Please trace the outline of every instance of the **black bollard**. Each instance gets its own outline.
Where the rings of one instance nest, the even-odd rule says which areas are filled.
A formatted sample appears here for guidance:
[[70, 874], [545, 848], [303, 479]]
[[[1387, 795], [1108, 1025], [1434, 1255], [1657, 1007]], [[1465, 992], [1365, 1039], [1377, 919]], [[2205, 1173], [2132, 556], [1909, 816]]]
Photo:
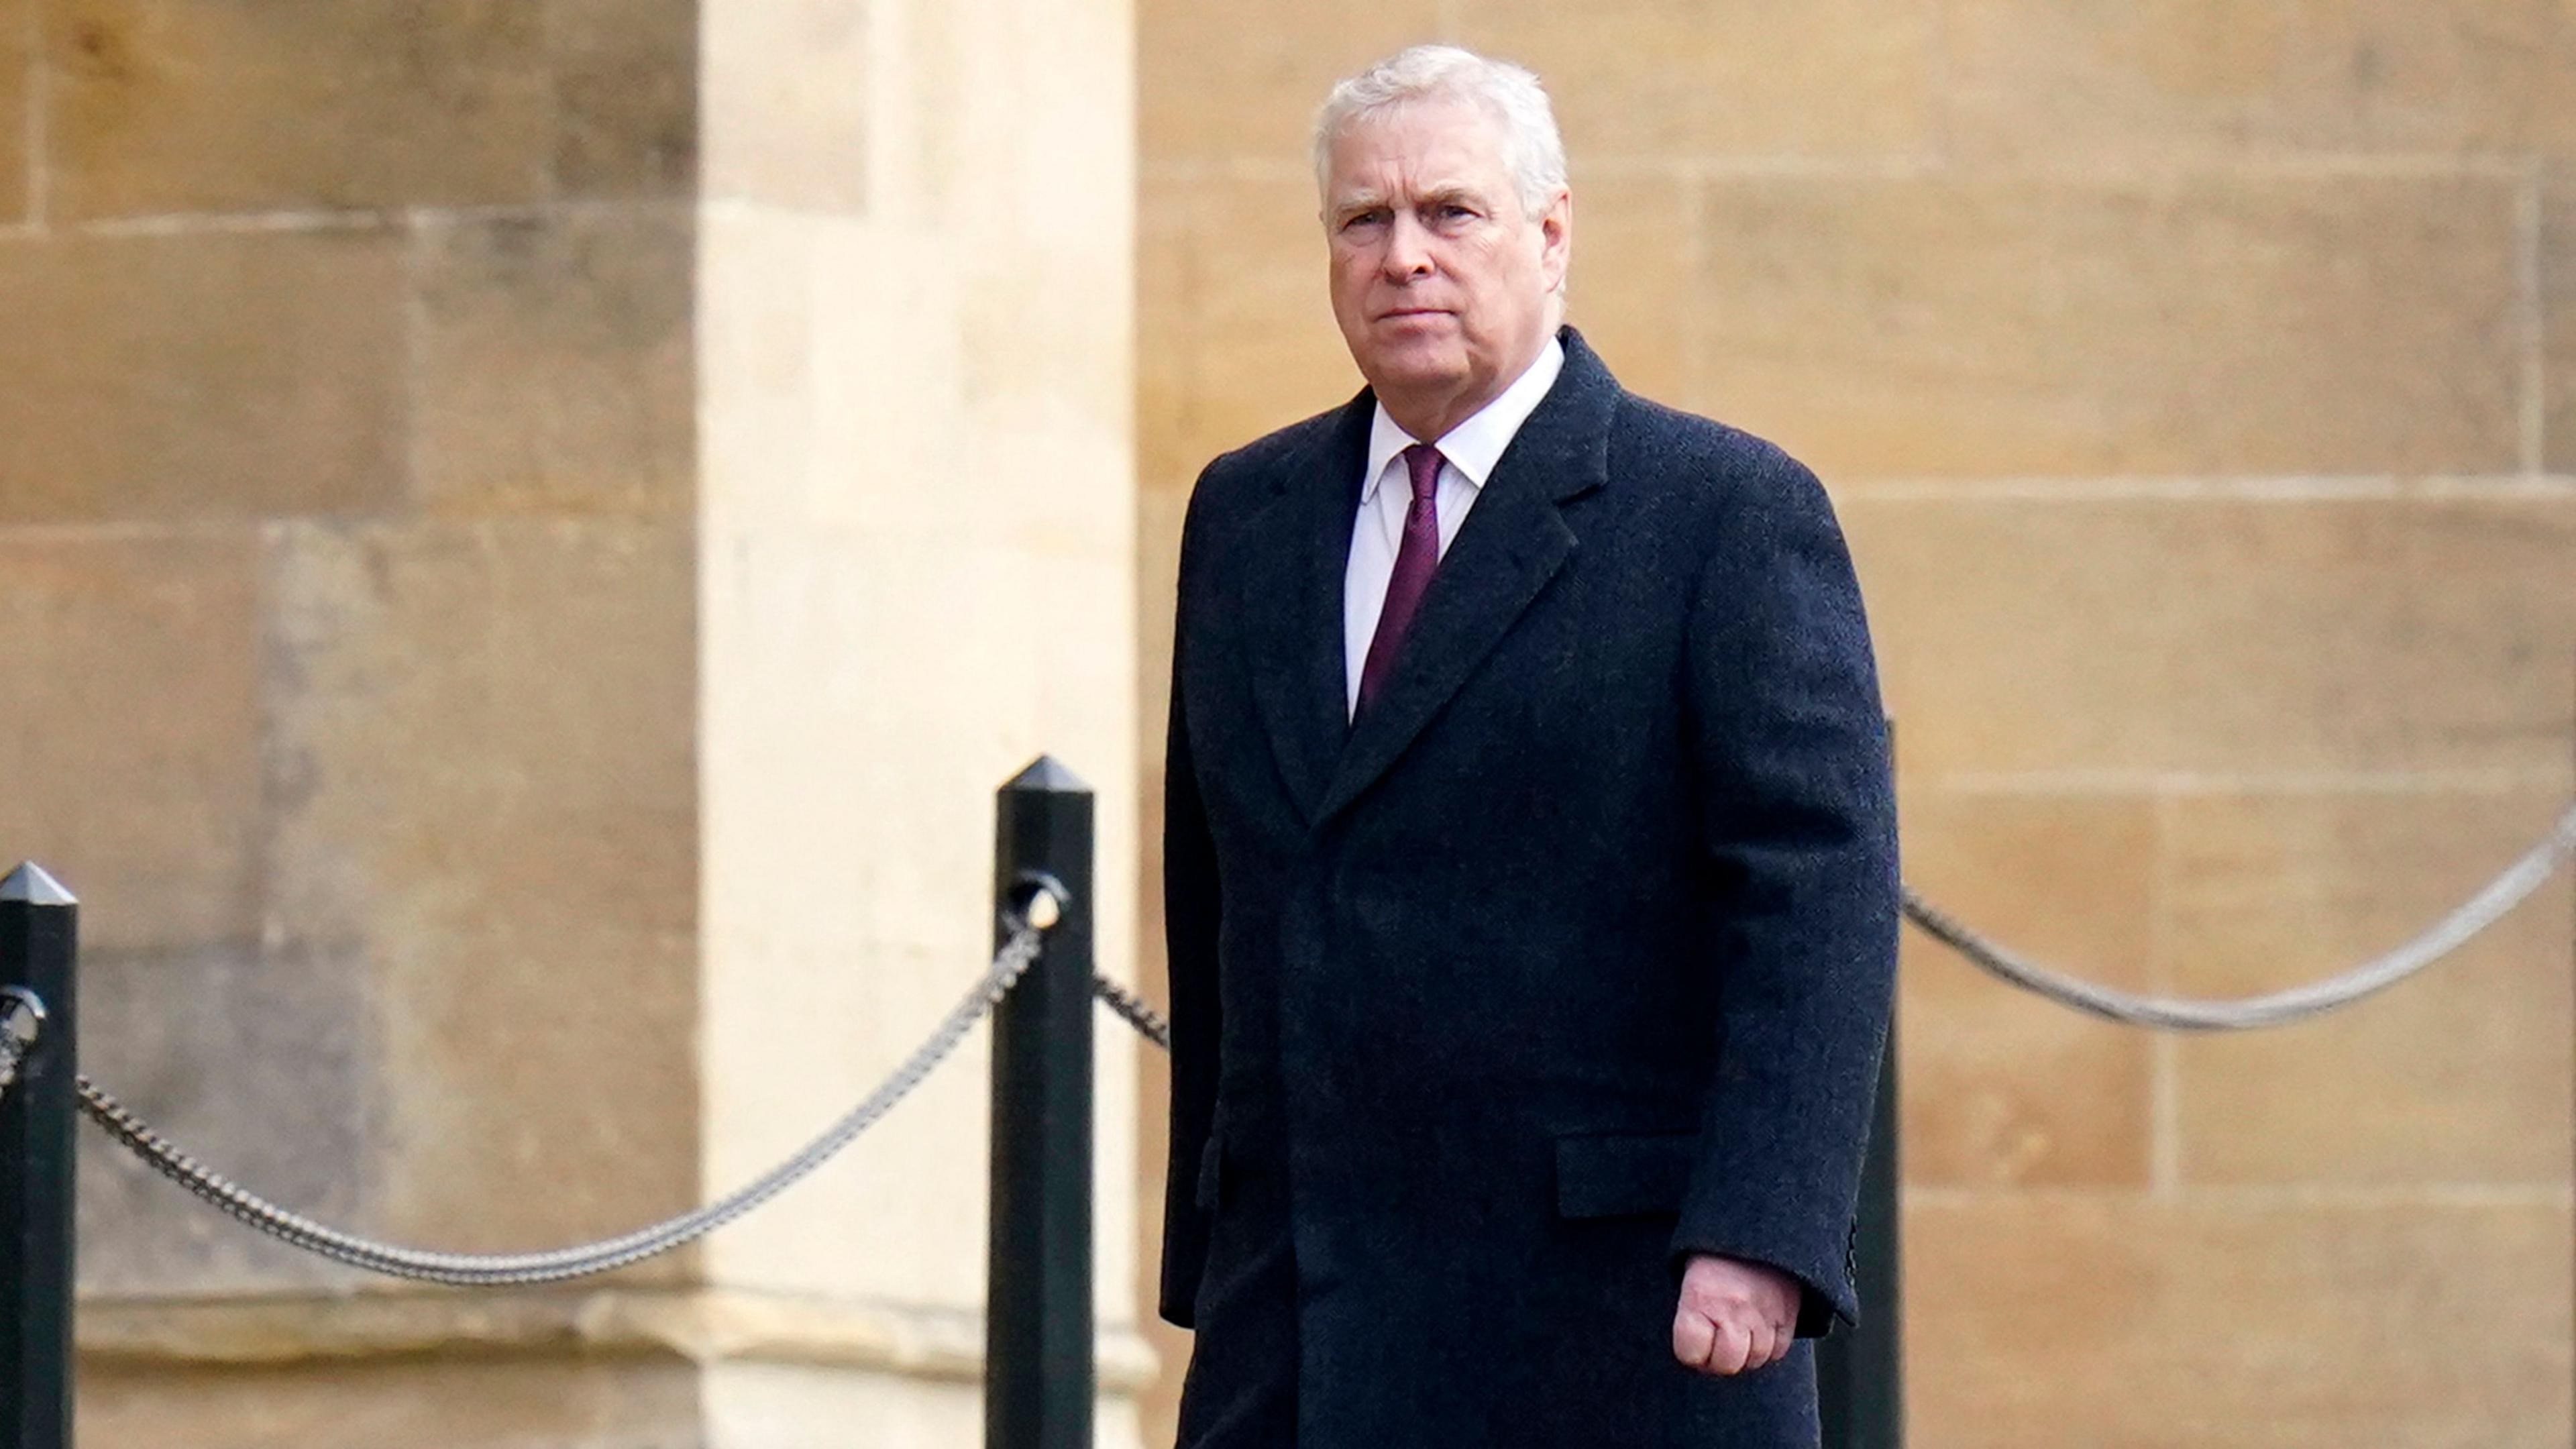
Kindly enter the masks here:
[[[1829, 1336], [1817, 1345], [1817, 1365], [1823, 1449], [1901, 1449], [1905, 1432], [1902, 1366], [1900, 1108], [1897, 1015], [1892, 1001], [1851, 1245], [1852, 1273], [1863, 1308], [1860, 1322], [1850, 1332]], [[1896, 724], [1887, 721], [1889, 760], [1893, 776]]]
[[1089, 788], [1051, 757], [1042, 756], [998, 791], [996, 947], [1009, 938], [1011, 918], [1045, 882], [1060, 890], [1058, 917], [1045, 933], [1043, 953], [994, 1013], [985, 1413], [987, 1449], [1091, 1449], [1095, 1384], [1092, 1266], [1093, 1050], [1093, 798]]
[[0, 1001], [0, 1010], [37, 1025], [35, 1040], [0, 1099], [0, 1449], [70, 1449], [72, 1422], [72, 1306], [74, 1250], [74, 1155], [77, 1000], [75, 986], [77, 903], [72, 895], [34, 863], [25, 863], [0, 881], [0, 985], [26, 994]]
[[1877, 1091], [1873, 1125], [1862, 1177], [1853, 1246], [1854, 1277], [1863, 1303], [1859, 1324], [1818, 1343], [1817, 1364], [1824, 1449], [1902, 1449], [1904, 1418], [1901, 1363], [1900, 1223], [1897, 1038], [1892, 1013]]

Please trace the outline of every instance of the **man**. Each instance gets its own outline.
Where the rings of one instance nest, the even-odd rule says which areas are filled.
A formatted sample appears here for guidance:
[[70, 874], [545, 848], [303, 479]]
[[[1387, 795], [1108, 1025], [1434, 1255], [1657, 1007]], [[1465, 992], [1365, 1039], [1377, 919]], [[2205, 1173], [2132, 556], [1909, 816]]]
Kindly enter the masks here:
[[1197, 1331], [1180, 1414], [1184, 1449], [1806, 1445], [1818, 1437], [1811, 1338], [1852, 1315], [1851, 1218], [1894, 971], [1896, 872], [1886, 741], [1860, 599], [1830, 507], [1811, 473], [1766, 442], [1627, 394], [1562, 316], [1574, 212], [1547, 98], [1527, 72], [1444, 47], [1415, 47], [1340, 85], [1318, 119], [1316, 149], [1334, 316], [1369, 387], [1351, 402], [1211, 462], [1191, 497], [1182, 545], [1166, 787], [1165, 893], [1175, 1031], [1161, 1314]]

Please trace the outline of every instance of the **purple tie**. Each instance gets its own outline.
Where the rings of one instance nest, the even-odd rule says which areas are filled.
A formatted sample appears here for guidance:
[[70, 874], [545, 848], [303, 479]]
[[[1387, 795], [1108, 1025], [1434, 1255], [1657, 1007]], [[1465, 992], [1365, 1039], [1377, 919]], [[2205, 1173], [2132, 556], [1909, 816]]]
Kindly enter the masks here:
[[1414, 443], [1403, 452], [1413, 493], [1379, 619], [1363, 665], [1355, 714], [1366, 709], [1390, 672], [1440, 558], [1436, 492], [1442, 456], [1432, 445]]

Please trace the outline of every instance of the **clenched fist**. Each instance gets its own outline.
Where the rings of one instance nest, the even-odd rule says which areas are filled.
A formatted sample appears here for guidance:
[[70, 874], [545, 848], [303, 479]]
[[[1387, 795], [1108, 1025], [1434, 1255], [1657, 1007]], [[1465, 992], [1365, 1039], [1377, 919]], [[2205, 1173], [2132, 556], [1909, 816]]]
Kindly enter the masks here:
[[1802, 1289], [1794, 1277], [1768, 1266], [1710, 1254], [1695, 1254], [1685, 1268], [1673, 1328], [1673, 1352], [1682, 1364], [1709, 1373], [1726, 1376], [1758, 1369], [1785, 1357], [1791, 1347]]

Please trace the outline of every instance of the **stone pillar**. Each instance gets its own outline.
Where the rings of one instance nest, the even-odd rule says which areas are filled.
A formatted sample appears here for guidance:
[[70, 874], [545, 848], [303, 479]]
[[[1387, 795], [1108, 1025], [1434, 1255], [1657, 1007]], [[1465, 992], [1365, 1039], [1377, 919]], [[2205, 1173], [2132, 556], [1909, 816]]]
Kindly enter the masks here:
[[[1101, 794], [1102, 960], [1134, 939], [1127, 14], [1120, 4], [530, 0], [286, 6], [171, 0], [0, 0], [0, 680], [0, 854], [43, 857], [90, 902], [88, 1063], [177, 1138], [285, 1203], [372, 1234], [470, 1250], [547, 1246], [624, 1230], [735, 1186], [834, 1116], [924, 1035], [986, 955], [992, 789], [1041, 749], [1082, 769]], [[597, 1283], [507, 1294], [430, 1292], [363, 1279], [264, 1244], [102, 1149], [84, 1158], [83, 1445], [976, 1443], [985, 1071], [979, 1038], [838, 1166], [707, 1246]], [[1127, 1396], [1150, 1369], [1123, 1297], [1103, 1295], [1106, 1445], [1133, 1438]], [[1104, 1036], [1101, 1152], [1132, 1151], [1132, 1050]], [[1128, 1177], [1106, 1176], [1102, 1281], [1133, 1275]]]
[[[1042, 748], [1056, 752], [1099, 792], [1101, 961], [1133, 959], [1133, 471], [1130, 459], [1128, 29], [1123, 6], [1049, 0], [798, 0], [705, 8], [705, 169], [699, 250], [700, 571], [703, 1120], [713, 1181], [735, 1179], [794, 1145], [801, 1099], [850, 1100], [957, 997], [960, 964], [988, 953], [992, 790]], [[987, 1061], [981, 1036], [834, 1174], [711, 1244], [706, 1275], [732, 1298], [800, 1314], [813, 1299], [867, 1306], [837, 1334], [866, 1369], [758, 1359], [723, 1364], [706, 1378], [710, 1422], [761, 1426], [746, 1443], [975, 1443], [979, 1438]], [[1104, 1016], [1096, 1127], [1099, 1161], [1124, 1164], [1135, 1151], [1134, 1037]], [[1101, 1293], [1110, 1446], [1134, 1439], [1129, 1397], [1150, 1370], [1126, 1296]], [[1127, 1173], [1109, 1172], [1097, 1213], [1100, 1283], [1132, 1279], [1132, 1195]], [[959, 828], [932, 827], [950, 801], [969, 802]]]

